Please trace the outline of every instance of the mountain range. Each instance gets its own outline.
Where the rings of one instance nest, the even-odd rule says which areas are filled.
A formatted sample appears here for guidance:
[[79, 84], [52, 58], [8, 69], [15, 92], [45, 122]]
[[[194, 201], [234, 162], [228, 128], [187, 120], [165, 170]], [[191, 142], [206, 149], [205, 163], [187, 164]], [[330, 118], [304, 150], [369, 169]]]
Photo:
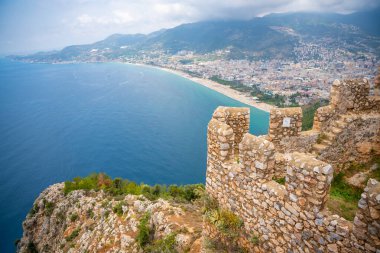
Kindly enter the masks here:
[[331, 50], [342, 49], [349, 53], [369, 53], [379, 56], [380, 48], [380, 9], [371, 11], [359, 12], [346, 15], [333, 13], [326, 14], [320, 13], [294, 13], [272, 14], [262, 17], [257, 17], [250, 20], [217, 20], [183, 24], [170, 29], [163, 29], [146, 35], [142, 34], [113, 34], [105, 39], [92, 44], [68, 46], [59, 51], [43, 52], [32, 55], [13, 57], [19, 60], [48, 62], [67, 61], [112, 60], [128, 57], [140, 56], [149, 52], [161, 52], [165, 54], [172, 55], [184, 50], [202, 54], [228, 49], [228, 58], [270, 59], [287, 59], [296, 58], [295, 49], [305, 44], [317, 45]]

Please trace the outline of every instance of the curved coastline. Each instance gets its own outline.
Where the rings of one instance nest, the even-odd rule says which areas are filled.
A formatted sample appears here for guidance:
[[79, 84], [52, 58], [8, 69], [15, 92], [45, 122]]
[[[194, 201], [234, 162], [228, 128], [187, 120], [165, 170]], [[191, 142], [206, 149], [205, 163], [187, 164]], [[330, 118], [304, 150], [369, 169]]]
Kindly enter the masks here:
[[151, 65], [136, 63], [124, 63], [126, 64], [130, 64], [134, 65], [155, 68], [167, 72], [177, 75], [192, 81], [215, 91], [242, 103], [256, 108], [269, 113], [272, 108], [275, 108], [275, 106], [261, 102], [255, 101], [252, 97], [240, 92], [233, 89], [227, 86], [218, 83], [208, 79], [202, 78], [194, 77], [184, 72], [167, 68]]

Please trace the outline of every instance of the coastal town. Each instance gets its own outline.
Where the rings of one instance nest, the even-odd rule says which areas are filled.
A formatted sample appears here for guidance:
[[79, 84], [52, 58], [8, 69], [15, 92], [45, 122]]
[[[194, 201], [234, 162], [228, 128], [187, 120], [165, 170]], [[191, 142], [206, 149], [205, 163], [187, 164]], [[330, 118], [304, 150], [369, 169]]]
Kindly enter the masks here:
[[[119, 60], [131, 63], [135, 63], [158, 66], [164, 68], [184, 72], [191, 76], [214, 81], [222, 81], [221, 84], [235, 83], [240, 84], [258, 91], [267, 96], [272, 97], [276, 96], [284, 98], [283, 106], [288, 106], [294, 104], [301, 105], [305, 105], [317, 100], [323, 100], [328, 99], [330, 87], [335, 79], [359, 78], [365, 77], [371, 81], [376, 74], [376, 70], [380, 62], [374, 54], [365, 53], [354, 58], [346, 52], [337, 53], [336, 51], [311, 46], [306, 48], [299, 48], [297, 52], [299, 61], [289, 60], [277, 60], [279, 59], [251, 61], [244, 59], [227, 59], [228, 49], [206, 54], [197, 54], [191, 51], [183, 51], [179, 52], [175, 55], [169, 55], [159, 51], [147, 52], [137, 57], [124, 57]], [[311, 59], [310, 54], [318, 55], [318, 59]], [[259, 100], [252, 91], [251, 93], [253, 99]], [[223, 83], [223, 80], [228, 82]], [[331, 60], [335, 57], [334, 61]], [[308, 57], [302, 57], [308, 55]]]

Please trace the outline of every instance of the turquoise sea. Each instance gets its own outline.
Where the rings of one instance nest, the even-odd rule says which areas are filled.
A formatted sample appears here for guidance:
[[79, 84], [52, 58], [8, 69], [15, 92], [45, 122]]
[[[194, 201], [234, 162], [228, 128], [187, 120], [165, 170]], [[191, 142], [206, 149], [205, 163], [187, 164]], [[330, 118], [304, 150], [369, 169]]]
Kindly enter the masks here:
[[[206, 128], [214, 110], [218, 105], [235, 106], [245, 106], [238, 102], [184, 78], [153, 68], [116, 63], [80, 64], [31, 64], [14, 62], [0, 58], [0, 253], [15, 252], [14, 241], [22, 236], [22, 222], [39, 193], [49, 185], [71, 179], [77, 176], [85, 176], [92, 172], [105, 172], [113, 177], [117, 176], [151, 184], [180, 184], [204, 182], [206, 167]], [[268, 113], [251, 107], [251, 132], [255, 134], [266, 134], [269, 118]]]

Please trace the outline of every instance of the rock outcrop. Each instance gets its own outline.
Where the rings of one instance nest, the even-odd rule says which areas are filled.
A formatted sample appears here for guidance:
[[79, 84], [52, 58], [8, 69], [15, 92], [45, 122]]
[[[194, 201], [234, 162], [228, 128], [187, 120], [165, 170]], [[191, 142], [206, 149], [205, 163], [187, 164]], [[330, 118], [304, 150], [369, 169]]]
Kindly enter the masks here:
[[42, 192], [36, 200], [32, 209], [23, 224], [24, 234], [18, 245], [18, 252], [71, 252], [143, 252], [136, 241], [140, 219], [150, 213], [148, 223], [151, 230], [152, 241], [162, 239], [172, 234], [175, 241], [175, 249], [179, 252], [199, 252], [201, 244], [202, 216], [200, 209], [200, 205], [188, 203], [175, 203], [160, 199], [152, 202], [141, 195], [128, 195], [120, 197], [112, 197], [101, 191], [93, 191], [75, 190], [65, 196], [63, 192], [64, 184], [60, 183], [51, 186]]

